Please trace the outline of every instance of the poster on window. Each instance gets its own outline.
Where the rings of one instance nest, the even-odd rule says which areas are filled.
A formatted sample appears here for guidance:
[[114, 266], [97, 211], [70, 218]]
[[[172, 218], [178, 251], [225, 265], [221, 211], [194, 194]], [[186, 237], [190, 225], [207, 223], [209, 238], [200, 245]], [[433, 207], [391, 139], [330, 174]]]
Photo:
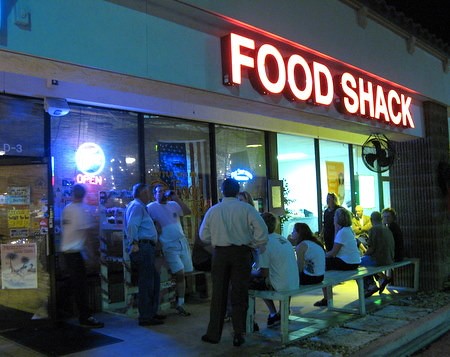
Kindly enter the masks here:
[[345, 196], [344, 173], [344, 163], [340, 162], [326, 161], [327, 178], [328, 192], [330, 193], [334, 193], [338, 196], [340, 204], [344, 203]]
[[7, 190], [8, 192], [6, 202], [7, 200], [7, 204], [14, 205], [29, 205], [30, 203], [30, 187], [28, 186], [10, 186]]
[[37, 288], [37, 271], [36, 267], [37, 255], [37, 248], [36, 243], [29, 243], [25, 244], [0, 244], [1, 256], [1, 273], [2, 289], [28, 289]]
[[12, 209], [7, 211], [8, 217], [8, 227], [11, 228], [20, 228], [29, 227], [30, 225], [30, 210], [28, 209]]

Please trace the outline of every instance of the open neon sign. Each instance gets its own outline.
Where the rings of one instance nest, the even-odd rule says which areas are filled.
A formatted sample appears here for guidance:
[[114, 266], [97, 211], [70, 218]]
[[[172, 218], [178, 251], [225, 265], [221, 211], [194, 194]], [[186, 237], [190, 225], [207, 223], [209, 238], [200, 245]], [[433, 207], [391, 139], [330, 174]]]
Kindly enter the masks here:
[[103, 151], [101, 147], [97, 144], [88, 142], [80, 145], [76, 153], [75, 158], [76, 163], [78, 170], [82, 172], [76, 176], [76, 182], [82, 184], [89, 183], [87, 184], [101, 185], [103, 182], [103, 177], [98, 175], [103, 171], [105, 164], [105, 156]]
[[271, 44], [261, 44], [258, 48], [254, 39], [232, 33], [222, 38], [222, 50], [223, 84], [228, 85], [238, 85], [242, 83], [243, 71], [248, 70], [248, 77], [255, 88], [262, 94], [284, 94], [290, 101], [312, 102], [318, 105], [329, 106], [334, 102], [339, 111], [346, 113], [383, 121], [391, 125], [412, 128], [416, 127], [410, 109], [412, 98], [406, 94], [400, 92], [393, 88], [387, 89], [362, 76], [353, 74], [347, 71], [333, 75], [328, 65], [317, 61], [307, 61], [301, 53], [291, 53], [287, 58], [283, 56], [280, 50]]

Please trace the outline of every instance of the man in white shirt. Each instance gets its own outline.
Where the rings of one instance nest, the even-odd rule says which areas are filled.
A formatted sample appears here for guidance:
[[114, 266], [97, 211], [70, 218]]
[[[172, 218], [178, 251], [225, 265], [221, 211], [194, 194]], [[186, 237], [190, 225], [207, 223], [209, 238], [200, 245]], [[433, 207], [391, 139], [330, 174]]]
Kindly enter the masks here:
[[231, 280], [232, 323], [234, 331], [233, 346], [239, 346], [245, 342], [243, 335], [246, 328], [246, 315], [248, 304], [248, 289], [252, 260], [252, 248], [257, 248], [265, 245], [268, 239], [267, 227], [257, 211], [247, 203], [239, 201], [237, 197], [240, 190], [239, 182], [230, 178], [223, 181], [222, 186], [223, 200], [207, 210], [199, 232], [201, 240], [212, 245], [215, 249], [212, 262], [212, 292], [210, 316], [207, 333], [202, 336], [202, 341], [217, 344], [221, 338], [226, 310], [228, 291], [229, 285]]
[[153, 189], [155, 201], [147, 205], [147, 210], [153, 220], [160, 230], [159, 239], [163, 250], [164, 258], [168, 265], [172, 274], [175, 275], [176, 282], [177, 304], [176, 309], [179, 315], [184, 316], [189, 316], [190, 314], [185, 308], [185, 272], [193, 272], [193, 266], [189, 245], [182, 228], [180, 220], [180, 216], [191, 214], [191, 210], [177, 195], [174, 191], [167, 190], [165, 186], [161, 184], [157, 184]]
[[[259, 269], [252, 272], [252, 280], [250, 284], [250, 289], [261, 290], [273, 290], [280, 291], [297, 289], [299, 286], [299, 274], [297, 260], [291, 243], [284, 237], [274, 232], [277, 226], [277, 219], [271, 212], [266, 212], [261, 215], [267, 226], [269, 234], [268, 238], [268, 242], [264, 251], [259, 254]], [[267, 322], [268, 328], [280, 322], [280, 315], [277, 311], [273, 300], [264, 299], [270, 313]]]
[[86, 284], [86, 269], [83, 254], [84, 253], [88, 229], [92, 227], [92, 223], [88, 212], [88, 208], [83, 203], [86, 191], [83, 185], [77, 184], [72, 187], [72, 202], [63, 209], [62, 216], [62, 240], [60, 249], [64, 255], [64, 259], [70, 278], [70, 282], [71, 290], [74, 295], [79, 315], [79, 322], [83, 327], [94, 328], [102, 328], [104, 324], [96, 320], [90, 313], [89, 309], [87, 285]]

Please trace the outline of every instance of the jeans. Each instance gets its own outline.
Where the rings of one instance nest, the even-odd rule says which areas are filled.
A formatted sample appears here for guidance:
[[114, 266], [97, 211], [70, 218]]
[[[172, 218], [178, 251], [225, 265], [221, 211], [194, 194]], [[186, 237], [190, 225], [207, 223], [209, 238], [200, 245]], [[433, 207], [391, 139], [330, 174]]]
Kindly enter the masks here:
[[139, 321], [143, 322], [153, 318], [157, 312], [159, 307], [160, 281], [160, 276], [155, 267], [155, 247], [150, 244], [139, 244], [139, 251], [130, 254], [130, 258], [135, 265], [136, 263], [138, 270], [138, 301]]

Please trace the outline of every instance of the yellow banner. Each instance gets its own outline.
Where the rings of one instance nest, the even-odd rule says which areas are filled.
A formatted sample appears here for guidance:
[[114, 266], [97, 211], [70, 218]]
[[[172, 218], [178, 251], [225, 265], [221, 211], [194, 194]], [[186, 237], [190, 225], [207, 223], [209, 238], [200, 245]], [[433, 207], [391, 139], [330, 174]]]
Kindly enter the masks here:
[[341, 205], [344, 201], [345, 197], [344, 174], [344, 163], [340, 162], [326, 161], [327, 179], [328, 191], [329, 193], [333, 192], [337, 195]]

